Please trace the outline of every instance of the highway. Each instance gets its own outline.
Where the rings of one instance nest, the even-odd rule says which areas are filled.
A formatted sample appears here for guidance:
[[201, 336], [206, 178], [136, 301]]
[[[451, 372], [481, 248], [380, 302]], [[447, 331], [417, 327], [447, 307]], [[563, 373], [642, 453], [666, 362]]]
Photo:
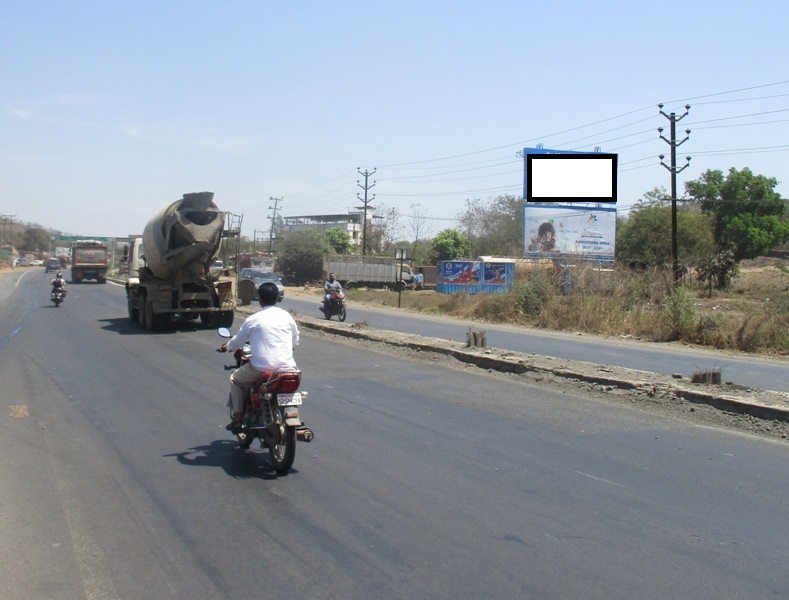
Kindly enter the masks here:
[[304, 330], [297, 356], [310, 395], [301, 415], [317, 434], [315, 442], [299, 444], [293, 471], [277, 478], [260, 449], [242, 453], [226, 430], [227, 356], [214, 352], [221, 340], [213, 331], [190, 325], [152, 334], [127, 321], [123, 289], [112, 285], [72, 285], [65, 303], [57, 309], [48, 300], [48, 277], [33, 272], [0, 274], [0, 482], [0, 597], [6, 599], [209, 599], [239, 597], [370, 598], [509, 598], [660, 599], [781, 598], [789, 596], [789, 445], [689, 423], [629, 407], [483, 372], [411, 360]]

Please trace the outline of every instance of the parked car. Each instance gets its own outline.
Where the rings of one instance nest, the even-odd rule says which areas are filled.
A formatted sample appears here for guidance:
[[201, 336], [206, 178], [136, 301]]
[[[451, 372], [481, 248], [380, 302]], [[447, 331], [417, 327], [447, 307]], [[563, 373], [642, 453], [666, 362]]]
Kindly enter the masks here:
[[51, 272], [56, 272], [61, 269], [61, 264], [59, 259], [55, 257], [52, 257], [47, 260], [45, 267], [45, 272], [47, 273]]
[[258, 300], [257, 289], [262, 283], [269, 281], [275, 283], [278, 289], [278, 302], [282, 301], [284, 297], [284, 286], [280, 276], [276, 273], [272, 271], [268, 271], [261, 269], [249, 268], [245, 268], [241, 270], [239, 277], [239, 281], [246, 280], [252, 280], [255, 284], [255, 291], [254, 300]]

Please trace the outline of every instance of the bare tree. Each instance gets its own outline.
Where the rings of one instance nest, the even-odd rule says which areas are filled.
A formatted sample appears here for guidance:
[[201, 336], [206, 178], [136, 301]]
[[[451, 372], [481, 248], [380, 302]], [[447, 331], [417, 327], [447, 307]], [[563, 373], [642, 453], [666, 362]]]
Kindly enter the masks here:
[[428, 211], [419, 203], [410, 205], [411, 213], [409, 216], [408, 228], [413, 238], [412, 256], [417, 257], [417, 249], [421, 238], [427, 233], [428, 225]]
[[378, 214], [374, 217], [374, 221], [369, 241], [369, 246], [374, 252], [382, 254], [388, 254], [393, 253], [393, 246], [402, 236], [402, 228], [400, 211], [394, 207], [387, 207], [383, 205], [379, 205]]
[[466, 210], [458, 215], [458, 221], [461, 229], [471, 242], [472, 246], [472, 256], [486, 255], [513, 256], [518, 254], [522, 247], [523, 215], [523, 200], [517, 197], [508, 195], [494, 198], [485, 203], [479, 199], [467, 200]]

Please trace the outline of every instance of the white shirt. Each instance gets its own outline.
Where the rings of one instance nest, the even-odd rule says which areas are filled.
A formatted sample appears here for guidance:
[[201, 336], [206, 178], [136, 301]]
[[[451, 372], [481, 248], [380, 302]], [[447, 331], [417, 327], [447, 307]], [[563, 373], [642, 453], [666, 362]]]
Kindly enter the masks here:
[[237, 333], [227, 344], [228, 351], [233, 352], [242, 348], [245, 343], [249, 342], [252, 354], [251, 364], [257, 371], [268, 371], [281, 366], [297, 367], [292, 351], [299, 344], [299, 328], [289, 312], [276, 306], [267, 306], [247, 318]]

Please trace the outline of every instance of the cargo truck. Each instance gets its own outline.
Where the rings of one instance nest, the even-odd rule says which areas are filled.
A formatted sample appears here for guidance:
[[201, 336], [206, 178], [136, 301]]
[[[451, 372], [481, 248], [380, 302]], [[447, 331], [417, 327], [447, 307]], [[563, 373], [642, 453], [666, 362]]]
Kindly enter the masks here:
[[398, 292], [407, 289], [422, 289], [422, 275], [413, 273], [409, 264], [401, 264], [399, 260], [391, 257], [328, 254], [323, 257], [323, 273], [324, 279], [328, 278], [329, 273], [334, 273], [337, 279], [345, 289], [360, 287], [388, 288]]
[[71, 250], [71, 279], [72, 283], [80, 283], [86, 279], [92, 279], [101, 284], [106, 284], [108, 264], [108, 248], [104, 243], [94, 240], [78, 240], [73, 243]]
[[226, 214], [214, 204], [212, 192], [185, 193], [182, 199], [165, 206], [152, 216], [145, 228], [142, 236], [132, 240], [124, 257], [130, 267], [126, 287], [129, 318], [150, 330], [165, 329], [174, 317], [191, 320], [199, 318], [205, 325], [213, 327], [228, 327], [232, 325], [236, 303], [236, 275], [226, 270], [213, 274], [211, 267], [220, 250]]

